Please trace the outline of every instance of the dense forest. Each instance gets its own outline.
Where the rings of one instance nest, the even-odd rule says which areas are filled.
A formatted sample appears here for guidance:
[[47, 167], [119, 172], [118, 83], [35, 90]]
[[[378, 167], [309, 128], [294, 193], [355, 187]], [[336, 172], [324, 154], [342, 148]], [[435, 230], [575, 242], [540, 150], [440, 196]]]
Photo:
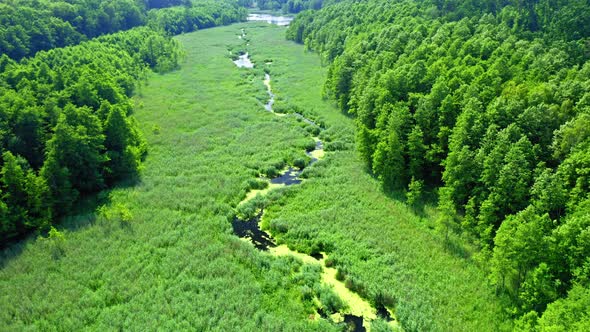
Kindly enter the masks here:
[[140, 161], [146, 153], [146, 147], [130, 115], [133, 107], [129, 99], [138, 80], [143, 77], [146, 65], [161, 71], [175, 68], [179, 55], [177, 43], [145, 27], [104, 37], [75, 46], [39, 52], [35, 57], [17, 63], [3, 55], [1, 59], [2, 85], [0, 94], [2, 167], [0, 183], [2, 192], [2, 225], [0, 233], [3, 240], [49, 224], [55, 216], [66, 214], [80, 194], [94, 192], [136, 173]]
[[[147, 153], [147, 147], [132, 117], [134, 106], [130, 99], [136, 87], [149, 70], [164, 72], [176, 69], [182, 51], [169, 35], [244, 20], [245, 10], [232, 1], [198, 1], [182, 3], [182, 7], [146, 10], [180, 4], [173, 1], [76, 1], [64, 2], [23, 0], [1, 4], [0, 49], [0, 239], [4, 241], [37, 229], [45, 229], [61, 216], [67, 214], [78, 199], [111, 186], [119, 181], [133, 179], [138, 173], [141, 161]], [[143, 24], [148, 25], [84, 41], [93, 37]]]
[[195, 31], [201, 29], [232, 23], [245, 20], [247, 15], [246, 9], [237, 5], [236, 3], [228, 1], [222, 1], [206, 0], [204, 1], [199, 1], [183, 6], [176, 6], [154, 10], [150, 10], [147, 14], [147, 21], [149, 26], [156, 30], [163, 30], [170, 34], [177, 34]]
[[330, 67], [323, 94], [336, 101], [342, 111], [355, 117], [358, 148], [368, 168], [387, 190], [404, 190], [412, 202], [429, 191], [438, 193], [440, 216], [437, 222], [442, 235], [446, 237], [450, 231], [458, 232], [478, 243], [481, 249], [478, 262], [487, 270], [498, 294], [509, 298], [512, 304], [507, 310], [517, 319], [517, 330], [588, 330], [590, 291], [590, 176], [590, 4], [586, 1], [348, 1], [298, 15], [288, 30], [287, 36], [319, 54]]
[[[189, 25], [182, 31], [187, 31], [234, 22], [245, 19], [245, 11], [234, 1], [192, 0], [76, 0], [60, 1], [38, 0], [14, 0], [0, 3], [0, 54], [5, 54], [16, 60], [33, 55], [38, 51], [71, 45], [102, 35], [128, 29], [147, 24], [175, 32], [179, 31], [179, 27], [170, 25], [179, 24], [177, 20], [182, 20], [182, 25]], [[160, 12], [158, 8], [175, 7], [176, 8]]]

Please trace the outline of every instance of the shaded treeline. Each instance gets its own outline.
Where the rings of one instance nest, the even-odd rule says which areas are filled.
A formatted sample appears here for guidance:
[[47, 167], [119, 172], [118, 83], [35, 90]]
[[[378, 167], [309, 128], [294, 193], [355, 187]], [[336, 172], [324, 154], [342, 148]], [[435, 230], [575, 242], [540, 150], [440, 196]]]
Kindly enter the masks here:
[[[245, 11], [232, 0], [217, 1], [203, 0], [173, 0], [167, 1], [119, 0], [115, 1], [87, 0], [53, 1], [45, 0], [14, 0], [0, 3], [0, 55], [5, 54], [16, 60], [33, 55], [39, 51], [76, 44], [87, 39], [147, 24], [174, 33], [182, 32], [173, 24], [182, 24], [187, 25], [193, 30], [239, 21], [245, 19]], [[157, 8], [175, 7], [161, 12]], [[177, 19], [182, 19], [181, 23]]]

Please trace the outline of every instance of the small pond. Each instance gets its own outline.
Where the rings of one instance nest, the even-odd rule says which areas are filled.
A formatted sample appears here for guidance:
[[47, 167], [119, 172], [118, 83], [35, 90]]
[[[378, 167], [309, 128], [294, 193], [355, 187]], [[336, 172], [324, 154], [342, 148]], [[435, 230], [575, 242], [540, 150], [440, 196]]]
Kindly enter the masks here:
[[232, 61], [240, 68], [253, 68], [254, 66], [249, 57], [248, 53], [246, 53], [239, 56], [238, 60]]

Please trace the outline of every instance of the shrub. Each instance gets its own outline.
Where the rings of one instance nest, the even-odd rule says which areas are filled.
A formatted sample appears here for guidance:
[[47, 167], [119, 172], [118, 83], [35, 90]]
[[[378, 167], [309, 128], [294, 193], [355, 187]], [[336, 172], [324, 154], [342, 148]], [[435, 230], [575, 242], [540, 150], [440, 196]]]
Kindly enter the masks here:
[[99, 215], [107, 221], [111, 221], [115, 220], [124, 223], [128, 223], [132, 221], [133, 217], [131, 211], [124, 205], [119, 203], [113, 206], [109, 207], [105, 205], [100, 207], [97, 211]]
[[265, 168], [263, 172], [267, 178], [273, 178], [279, 175], [279, 172], [276, 167], [272, 166], [268, 166], [270, 167]]
[[156, 124], [155, 124], [152, 126], [152, 130], [153, 134], [158, 135], [160, 134], [161, 130], [160, 126]]
[[319, 295], [319, 299], [326, 313], [330, 314], [338, 312], [346, 307], [344, 303], [333, 290], [332, 288], [324, 287], [320, 287], [319, 292], [318, 290]]
[[51, 227], [48, 236], [47, 240], [49, 244], [51, 254], [53, 259], [58, 259], [65, 254], [65, 244], [66, 240], [64, 234], [52, 226]]
[[307, 160], [303, 158], [298, 158], [294, 160], [293, 165], [298, 168], [300, 169], [304, 169], [305, 168], [307, 164]]
[[310, 141], [307, 141], [304, 147], [306, 151], [310, 152], [311, 151], [315, 150], [316, 146], [316, 141], [312, 140], [308, 140]]
[[[344, 281], [346, 277], [346, 275], [345, 273], [342, 269], [338, 268], [336, 274], [336, 279], [340, 281]], [[347, 288], [351, 289], [350, 279], [349, 281], [348, 279], [345, 285]]]

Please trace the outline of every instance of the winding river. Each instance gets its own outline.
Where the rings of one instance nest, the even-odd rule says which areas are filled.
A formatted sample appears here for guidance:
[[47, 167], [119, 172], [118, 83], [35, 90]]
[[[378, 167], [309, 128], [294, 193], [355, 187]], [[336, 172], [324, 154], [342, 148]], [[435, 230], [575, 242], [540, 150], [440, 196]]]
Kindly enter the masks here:
[[[322, 282], [332, 287], [335, 293], [347, 304], [348, 308], [342, 312], [328, 316], [320, 308], [315, 316], [330, 319], [336, 323], [342, 323], [348, 325], [347, 330], [357, 332], [370, 331], [370, 322], [379, 317], [389, 322], [393, 326], [398, 326], [390, 311], [384, 307], [376, 308], [357, 294], [346, 288], [344, 283], [336, 279], [337, 269], [324, 265], [327, 258], [325, 253], [312, 256], [291, 250], [285, 245], [276, 246], [276, 242], [270, 233], [261, 229], [260, 224], [264, 214], [263, 209], [251, 218], [244, 221], [235, 215], [232, 221], [233, 234], [250, 242], [258, 249], [279, 256], [288, 255], [297, 257], [307, 264], [319, 264], [322, 268]], [[270, 179], [261, 179], [269, 183], [268, 188], [261, 190], [251, 190], [246, 197], [238, 206], [247, 202], [258, 195], [263, 195], [274, 188], [300, 184], [303, 180], [299, 177], [304, 170], [290, 166], [278, 176]], [[271, 76], [266, 72], [263, 83], [266, 87], [269, 98], [264, 106], [265, 110], [279, 116], [286, 116], [286, 114], [276, 113], [272, 110], [275, 99], [275, 95], [272, 90], [271, 83]], [[307, 168], [325, 156], [323, 142], [317, 137], [312, 137], [316, 142], [314, 150], [305, 152], [310, 158]], [[246, 53], [234, 62], [239, 68], [254, 68], [253, 64]], [[288, 115], [294, 116], [311, 125], [318, 126], [315, 122], [298, 113], [292, 113]], [[242, 35], [245, 36], [245, 32], [242, 28]]]

